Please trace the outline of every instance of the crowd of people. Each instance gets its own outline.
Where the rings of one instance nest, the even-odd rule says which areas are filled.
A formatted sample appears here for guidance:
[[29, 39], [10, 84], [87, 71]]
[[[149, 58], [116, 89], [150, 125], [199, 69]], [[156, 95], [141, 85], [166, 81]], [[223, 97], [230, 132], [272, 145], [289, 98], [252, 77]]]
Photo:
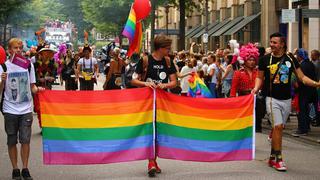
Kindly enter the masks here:
[[[272, 128], [270, 136], [272, 138], [270, 158], [268, 164], [281, 172], [287, 170], [282, 158], [282, 132], [291, 111], [292, 99], [298, 99], [298, 123], [298, 130], [292, 134], [296, 136], [306, 135], [310, 129], [310, 124], [319, 125], [319, 97], [320, 77], [320, 63], [318, 50], [313, 50], [310, 59], [306, 50], [298, 49], [292, 53], [287, 52], [285, 37], [279, 33], [275, 33], [270, 36], [270, 47], [265, 49], [250, 43], [240, 46], [235, 40], [231, 40], [228, 48], [206, 53], [194, 53], [192, 47], [196, 44], [191, 44], [190, 51], [171, 52], [171, 46], [172, 40], [166, 36], [162, 35], [157, 36], [154, 41], [154, 51], [150, 53], [133, 54], [130, 58], [124, 58], [120, 56], [121, 48], [113, 47], [108, 52], [109, 60], [103, 64], [105, 76], [103, 90], [123, 89], [143, 87], [158, 88], [183, 96], [188, 96], [189, 84], [188, 79], [196, 72], [210, 90], [213, 98], [226, 98], [253, 94], [257, 94], [256, 105], [256, 131], [261, 133], [261, 120], [264, 116], [266, 111], [269, 115]], [[19, 128], [20, 122], [32, 123], [32, 110], [40, 116], [39, 100], [36, 92], [45, 89], [51, 89], [58, 76], [65, 90], [94, 90], [94, 84], [99, 76], [99, 61], [95, 58], [89, 45], [85, 44], [80, 52], [74, 52], [64, 44], [61, 44], [57, 53], [44, 45], [38, 47], [35, 51], [27, 56], [32, 59], [31, 70], [18, 68], [10, 62], [10, 57], [6, 64], [8, 69], [0, 68], [1, 78], [2, 80], [0, 86], [4, 90], [3, 108], [6, 130], [8, 137], [8, 149], [13, 168], [12, 177], [20, 177], [20, 171], [17, 166], [17, 138], [22, 145], [21, 152], [23, 163], [22, 177], [31, 177], [27, 168], [31, 128]], [[21, 75], [21, 71], [32, 86], [26, 88], [33, 95], [34, 109], [31, 109], [32, 97], [22, 99], [12, 98], [12, 88], [9, 74], [17, 74], [18, 81]], [[11, 56], [22, 53], [22, 40], [14, 39], [9, 42], [8, 51]], [[149, 159], [148, 172], [149, 176], [154, 176], [161, 171], [155, 159]], [[42, 117], [38, 116], [40, 126]]]

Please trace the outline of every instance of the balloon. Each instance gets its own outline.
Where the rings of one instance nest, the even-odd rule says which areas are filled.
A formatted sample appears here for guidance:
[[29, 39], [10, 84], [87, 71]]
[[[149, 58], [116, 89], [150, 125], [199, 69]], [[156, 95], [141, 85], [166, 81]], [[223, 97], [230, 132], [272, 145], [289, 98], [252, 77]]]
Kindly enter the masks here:
[[1, 45], [0, 48], [0, 64], [3, 64], [6, 60], [6, 53], [3, 47]]
[[138, 21], [145, 19], [149, 14], [151, 10], [151, 5], [149, 0], [135, 0], [133, 6], [134, 11], [135, 10], [137, 22]]

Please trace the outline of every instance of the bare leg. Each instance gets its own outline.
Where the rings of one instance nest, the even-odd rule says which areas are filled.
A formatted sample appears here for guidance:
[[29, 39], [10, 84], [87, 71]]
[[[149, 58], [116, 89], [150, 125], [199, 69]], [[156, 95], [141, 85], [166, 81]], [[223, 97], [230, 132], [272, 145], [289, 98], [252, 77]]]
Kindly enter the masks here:
[[28, 163], [30, 151], [30, 144], [22, 144], [21, 147], [21, 157], [23, 165], [23, 168], [28, 168]]
[[282, 149], [282, 137], [283, 129], [283, 125], [278, 125], [273, 128], [272, 139], [272, 146], [275, 151], [281, 151]]
[[17, 153], [18, 155], [17, 150], [17, 146], [15, 145], [11, 145], [9, 146], [8, 147], [8, 151], [10, 160], [12, 164], [13, 169], [18, 169], [18, 168], [17, 161], [18, 163], [17, 155], [18, 157]]

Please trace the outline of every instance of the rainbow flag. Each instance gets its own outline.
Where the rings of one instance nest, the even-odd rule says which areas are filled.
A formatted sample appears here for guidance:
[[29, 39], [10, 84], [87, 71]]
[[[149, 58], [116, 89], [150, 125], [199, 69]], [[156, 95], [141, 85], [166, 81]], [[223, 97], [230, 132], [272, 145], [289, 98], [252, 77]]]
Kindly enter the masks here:
[[135, 34], [136, 28], [136, 14], [134, 10], [131, 5], [131, 8], [126, 24], [122, 33], [122, 35], [123, 35], [129, 39], [129, 44], [131, 44], [133, 42]]
[[142, 45], [142, 24], [141, 22], [137, 22], [136, 25], [136, 29], [134, 39], [132, 43], [130, 43], [129, 48], [127, 54], [130, 58], [131, 57], [133, 53], [140, 53], [140, 52]]
[[128, 19], [125, 26], [123, 31], [122, 34], [129, 39], [129, 48], [127, 54], [128, 57], [131, 57], [133, 53], [140, 53], [140, 51], [142, 47], [142, 39], [143, 35], [142, 28], [142, 23], [141, 21], [137, 22], [135, 12], [132, 6], [131, 8]]
[[133, 89], [122, 91], [113, 90], [107, 91], [44, 91], [39, 94], [43, 129], [43, 154], [44, 164], [59, 164], [70, 165], [93, 164], [100, 164], [129, 161], [148, 159], [154, 157], [154, 141], [153, 106], [154, 102], [152, 89], [145, 88], [143, 89]]
[[197, 74], [198, 73], [192, 73], [191, 76], [188, 81], [189, 83], [188, 96], [194, 97], [198, 97], [211, 98], [213, 97], [210, 91], [203, 81], [200, 78]]
[[140, 89], [97, 91], [44, 91], [39, 94], [43, 129], [43, 154], [44, 164], [78, 165], [83, 164], [101, 164], [132, 161], [153, 158], [157, 155], [162, 158], [192, 161], [223, 161], [252, 160], [254, 156], [254, 96], [250, 95], [235, 98], [221, 99], [191, 98], [174, 95], [161, 90], [152, 90], [148, 88], [138, 88]]
[[191, 98], [178, 96], [162, 91], [157, 91], [157, 99], [156, 103], [157, 111], [157, 121], [156, 125], [157, 129], [157, 155], [161, 158], [173, 159], [189, 161], [196, 161], [209, 162], [226, 161], [253, 160], [255, 151], [254, 138], [254, 96], [250, 95], [235, 98], [221, 99]]

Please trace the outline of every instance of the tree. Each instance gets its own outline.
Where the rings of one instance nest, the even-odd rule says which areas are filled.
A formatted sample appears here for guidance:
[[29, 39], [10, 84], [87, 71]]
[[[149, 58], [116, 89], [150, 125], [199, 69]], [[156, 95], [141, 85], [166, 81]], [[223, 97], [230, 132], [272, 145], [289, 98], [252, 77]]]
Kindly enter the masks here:
[[[74, 29], [74, 33], [77, 33], [77, 36], [74, 36], [78, 39], [84, 39], [83, 34], [84, 30], [89, 29], [90, 29], [93, 27], [92, 23], [88, 22], [84, 20], [84, 13], [82, 10], [82, 3], [81, 5], [82, 0], [71, 0], [73, 1], [65, 0], [60, 0], [60, 3], [63, 4], [63, 7], [61, 11], [62, 14], [66, 15], [67, 18], [68, 16], [68, 20], [70, 19], [72, 23], [74, 23], [76, 27], [76, 29]], [[76, 44], [78, 42], [75, 42], [75, 46]]]
[[25, 0], [9, 0], [11, 1], [3, 0], [5, 1], [1, 1], [0, 14], [0, 24], [4, 25], [3, 26], [3, 41], [2, 43], [5, 47], [7, 44], [7, 38], [6, 34], [8, 23], [9, 25], [9, 19], [12, 14], [20, 8], [23, 4], [29, 2]]
[[121, 34], [122, 30], [127, 19], [127, 15], [129, 14], [130, 8], [132, 1], [122, 0], [82, 0], [81, 6], [84, 14], [84, 18], [86, 22], [92, 23], [95, 28], [99, 31], [101, 32], [105, 32], [105, 35], [109, 35], [116, 36]]

